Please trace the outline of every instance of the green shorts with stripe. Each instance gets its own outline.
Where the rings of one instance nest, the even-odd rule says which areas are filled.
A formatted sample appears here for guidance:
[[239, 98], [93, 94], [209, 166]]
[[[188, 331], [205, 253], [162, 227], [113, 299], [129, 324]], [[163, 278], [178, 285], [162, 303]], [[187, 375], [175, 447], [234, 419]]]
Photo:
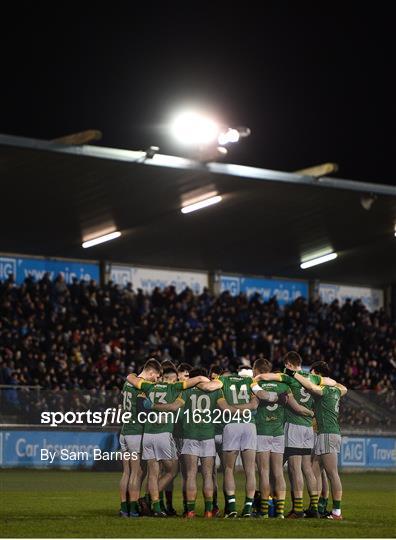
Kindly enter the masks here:
[[341, 446], [341, 435], [333, 433], [322, 433], [317, 435], [314, 451], [315, 455], [320, 455], [332, 453], [339, 453]]

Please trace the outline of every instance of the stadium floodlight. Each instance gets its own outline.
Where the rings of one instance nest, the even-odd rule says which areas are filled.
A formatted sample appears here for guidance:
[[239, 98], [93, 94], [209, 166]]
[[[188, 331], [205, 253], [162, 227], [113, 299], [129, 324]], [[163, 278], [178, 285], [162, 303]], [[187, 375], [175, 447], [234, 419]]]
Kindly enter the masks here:
[[300, 266], [301, 269], [305, 269], [324, 263], [334, 259], [337, 258], [338, 254], [334, 252], [321, 256], [313, 259], [311, 259], [301, 263]]
[[176, 139], [183, 144], [192, 145], [207, 145], [213, 143], [217, 140], [219, 133], [219, 126], [215, 121], [199, 113], [191, 111], [186, 111], [188, 112], [181, 113], [174, 121], [171, 129]]
[[181, 208], [181, 213], [185, 214], [196, 211], [209, 206], [219, 203], [222, 199], [221, 195], [217, 195], [212, 197], [201, 200], [191, 204], [186, 205]]
[[190, 110], [183, 112], [176, 117], [171, 126], [171, 131], [174, 137], [182, 144], [192, 146], [198, 146], [202, 149], [206, 147], [211, 147], [217, 144], [219, 145], [218, 150], [220, 154], [226, 155], [227, 151], [223, 147], [231, 143], [236, 143], [242, 138], [250, 136], [250, 129], [245, 126], [241, 126], [233, 128], [218, 122], [199, 112]]
[[83, 242], [82, 245], [83, 248], [88, 248], [108, 241], [112, 240], [121, 236], [121, 232], [117, 231], [114, 231], [114, 232], [94, 238], [90, 240]]

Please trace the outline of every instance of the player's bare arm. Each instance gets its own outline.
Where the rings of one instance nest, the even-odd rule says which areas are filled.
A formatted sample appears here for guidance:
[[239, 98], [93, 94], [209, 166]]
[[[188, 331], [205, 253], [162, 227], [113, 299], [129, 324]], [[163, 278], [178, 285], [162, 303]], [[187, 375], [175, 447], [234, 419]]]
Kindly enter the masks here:
[[223, 385], [221, 381], [219, 380], [211, 380], [213, 381], [199, 383], [197, 386], [200, 390], [207, 392], [215, 391], [216, 390], [221, 389]]
[[136, 388], [140, 389], [141, 382], [144, 380], [142, 378], [137, 376], [134, 374], [129, 374], [127, 377], [127, 381]]
[[201, 383], [209, 383], [210, 381], [210, 379], [204, 376], [200, 375], [195, 377], [187, 379], [188, 380], [184, 381], [184, 388], [187, 389], [188, 389], [197, 385]]
[[334, 387], [335, 386], [337, 386], [338, 382], [333, 379], [329, 377], [322, 377], [321, 382], [322, 385]]
[[340, 383], [337, 383], [335, 386], [339, 389], [341, 393], [341, 397], [345, 396], [348, 390], [347, 387], [346, 387]]
[[299, 404], [296, 400], [291, 392], [287, 394], [288, 398], [286, 403], [289, 408], [298, 414], [302, 416], [314, 417], [314, 412], [311, 410]]
[[276, 403], [278, 400], [278, 393], [265, 390], [263, 390], [257, 383], [252, 385], [251, 384], [251, 388], [256, 397], [260, 400], [262, 400], [271, 403]]
[[300, 374], [296, 372], [294, 375], [294, 378], [309, 392], [314, 395], [322, 396], [323, 395], [323, 391], [322, 387], [313, 383], [309, 378], [305, 377]]
[[281, 374], [279, 373], [262, 373], [255, 376], [254, 380], [257, 381], [262, 381], [260, 380], [267, 381], [276, 381], [280, 382], [282, 381]]
[[238, 410], [256, 410], [259, 404], [259, 400], [254, 396], [252, 396], [249, 402], [231, 406], [229, 406], [236, 410], [231, 412], [234, 412]]

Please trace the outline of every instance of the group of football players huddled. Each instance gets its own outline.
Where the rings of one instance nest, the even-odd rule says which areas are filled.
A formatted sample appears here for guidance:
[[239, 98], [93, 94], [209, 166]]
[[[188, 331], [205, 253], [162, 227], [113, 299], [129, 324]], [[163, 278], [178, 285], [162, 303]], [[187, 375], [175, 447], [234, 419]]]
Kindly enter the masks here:
[[[123, 454], [123, 475], [120, 483], [121, 517], [137, 518], [146, 515], [163, 518], [178, 515], [173, 506], [173, 481], [180, 470], [182, 478], [184, 518], [196, 518], [197, 478], [200, 472], [203, 480], [204, 518], [224, 517], [228, 519], [237, 517], [265, 519], [271, 517], [280, 519], [319, 518], [341, 520], [342, 487], [337, 466], [337, 455], [340, 451], [341, 439], [338, 417], [340, 399], [348, 391], [343, 385], [332, 379], [326, 361], [315, 362], [308, 371], [302, 371], [302, 358], [297, 352], [291, 351], [284, 356], [284, 371], [273, 372], [271, 362], [263, 358], [256, 359], [252, 369], [244, 367], [236, 373], [224, 372], [217, 366], [213, 366], [208, 374], [205, 369], [182, 364], [177, 367], [169, 360], [161, 364], [156, 359], [148, 359], [139, 375], [129, 374], [122, 391], [122, 410], [130, 413], [130, 420], [122, 425], [120, 443]], [[237, 512], [235, 469], [239, 455], [245, 479], [245, 498], [241, 513]], [[292, 508], [285, 517], [286, 485], [283, 468], [286, 461], [290, 483]], [[223, 471], [224, 513], [219, 510], [217, 467]], [[310, 498], [309, 505], [305, 510], [303, 503], [304, 481]], [[328, 481], [331, 487], [332, 507], [328, 512]], [[258, 491], [256, 483], [256, 469], [258, 474]]]

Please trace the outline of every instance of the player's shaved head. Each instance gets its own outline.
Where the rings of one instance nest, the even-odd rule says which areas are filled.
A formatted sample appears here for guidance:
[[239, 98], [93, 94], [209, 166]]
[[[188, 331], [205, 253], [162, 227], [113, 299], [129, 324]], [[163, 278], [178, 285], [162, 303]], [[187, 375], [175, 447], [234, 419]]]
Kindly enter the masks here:
[[295, 368], [300, 368], [302, 364], [302, 359], [300, 355], [295, 351], [289, 351], [284, 357], [284, 365], [289, 364], [292, 368], [297, 369]]

